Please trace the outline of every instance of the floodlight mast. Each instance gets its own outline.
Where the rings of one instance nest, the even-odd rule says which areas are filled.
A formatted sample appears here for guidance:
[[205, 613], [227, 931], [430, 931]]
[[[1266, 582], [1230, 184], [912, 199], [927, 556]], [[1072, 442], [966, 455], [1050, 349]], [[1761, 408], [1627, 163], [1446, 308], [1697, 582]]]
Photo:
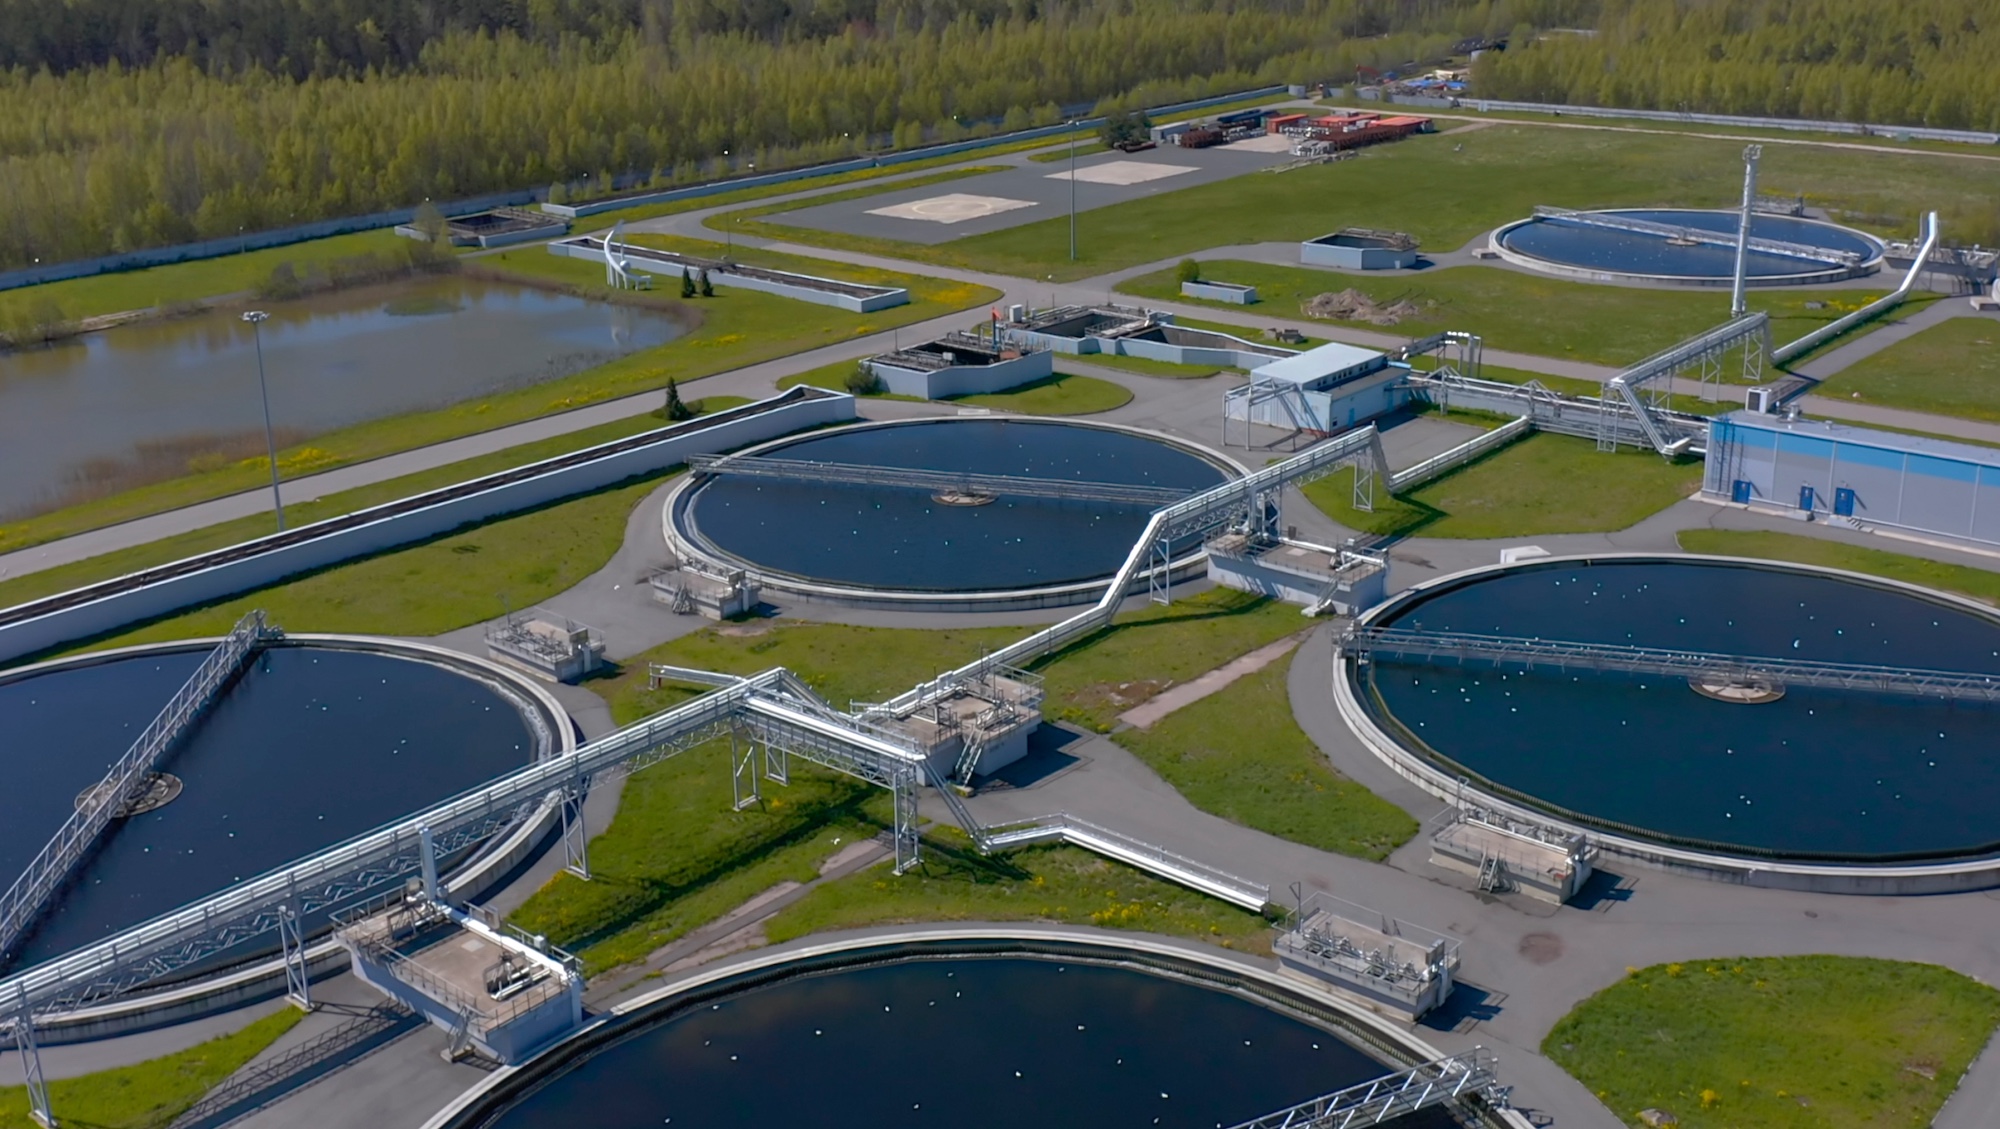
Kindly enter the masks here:
[[267, 443], [267, 455], [269, 459], [272, 491], [277, 530], [283, 533], [285, 526], [280, 489], [280, 477], [276, 455], [267, 384], [261, 347], [261, 324], [269, 318], [269, 313], [259, 310], [249, 310], [241, 315], [243, 321], [252, 326], [255, 345], [264, 427]]
[[1744, 149], [1745, 172], [1740, 224], [1734, 262], [1731, 309], [1731, 318], [1742, 317], [1747, 311], [1745, 291], [1748, 243], [1750, 238], [1752, 217], [1757, 190], [1761, 146], [1753, 143]]

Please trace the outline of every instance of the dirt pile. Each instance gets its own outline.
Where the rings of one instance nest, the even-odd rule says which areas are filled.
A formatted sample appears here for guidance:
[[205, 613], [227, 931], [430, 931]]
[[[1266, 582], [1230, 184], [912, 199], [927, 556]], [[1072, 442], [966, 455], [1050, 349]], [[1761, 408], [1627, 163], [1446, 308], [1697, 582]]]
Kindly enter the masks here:
[[1302, 309], [1307, 317], [1324, 320], [1361, 321], [1384, 326], [1395, 325], [1404, 318], [1418, 315], [1421, 311], [1417, 305], [1406, 298], [1383, 304], [1352, 287], [1338, 292], [1322, 293], [1305, 302]]

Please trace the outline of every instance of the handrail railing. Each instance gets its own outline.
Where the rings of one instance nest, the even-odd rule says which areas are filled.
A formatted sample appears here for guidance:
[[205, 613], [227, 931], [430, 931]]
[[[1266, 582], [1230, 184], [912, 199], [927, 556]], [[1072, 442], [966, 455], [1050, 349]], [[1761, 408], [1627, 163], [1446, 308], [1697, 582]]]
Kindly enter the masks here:
[[2000, 702], [2000, 674], [1829, 662], [1558, 640], [1378, 627], [1353, 628], [1339, 643], [1347, 653], [1404, 658], [1484, 662], [1571, 671], [1576, 669], [1712, 677], [1730, 682], [1820, 686], [1845, 690], [1953, 699]]
[[243, 661], [268, 637], [263, 611], [253, 611], [244, 616], [207, 657], [102, 778], [85, 796], [65, 822], [0, 898], [0, 958], [13, 950], [43, 911], [50, 897], [60, 888], [106, 828], [137, 797], [161, 759], [212, 702], [216, 694], [240, 671]]
[[933, 491], [954, 490], [988, 495], [1098, 501], [1153, 506], [1164, 505], [1188, 496], [1189, 489], [1145, 485], [843, 463], [741, 455], [692, 455], [687, 459], [691, 470], [697, 474], [820, 483], [831, 482]]
[[1469, 1051], [1428, 1062], [1304, 1102], [1241, 1124], [1232, 1129], [1347, 1129], [1352, 1126], [1381, 1124], [1393, 1118], [1449, 1102], [1478, 1098], [1492, 1108], [1507, 1109], [1507, 1089], [1497, 1083], [1495, 1055], [1480, 1046]]

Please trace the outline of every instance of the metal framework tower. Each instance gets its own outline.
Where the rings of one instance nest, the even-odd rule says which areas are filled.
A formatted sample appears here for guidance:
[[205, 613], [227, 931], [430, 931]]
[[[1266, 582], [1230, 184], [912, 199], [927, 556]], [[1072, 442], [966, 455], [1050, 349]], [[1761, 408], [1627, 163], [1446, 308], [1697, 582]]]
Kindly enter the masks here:
[[57, 1122], [51, 1108], [35, 1035], [32, 1005], [25, 985], [19, 985], [18, 1008], [14, 1024], [18, 1051], [22, 1060], [22, 1066], [31, 1107], [29, 1115], [46, 1129], [55, 1129]]

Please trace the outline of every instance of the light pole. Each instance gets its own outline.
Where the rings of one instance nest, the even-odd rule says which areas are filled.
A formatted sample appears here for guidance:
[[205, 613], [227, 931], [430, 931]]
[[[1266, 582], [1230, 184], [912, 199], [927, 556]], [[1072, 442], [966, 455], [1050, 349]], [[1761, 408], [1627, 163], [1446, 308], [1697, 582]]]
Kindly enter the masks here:
[[271, 474], [271, 481], [278, 532], [283, 532], [285, 527], [279, 484], [279, 473], [272, 427], [267, 385], [261, 349], [261, 323], [268, 319], [269, 315], [266, 311], [252, 310], [243, 313], [242, 320], [252, 325], [257, 358], [260, 394], [262, 400], [263, 416]]
[[1077, 258], [1076, 197], [1076, 137], [1072, 128], [1069, 149], [1070, 212], [1069, 220], [1070, 234], [1070, 259], [1073, 263]]

